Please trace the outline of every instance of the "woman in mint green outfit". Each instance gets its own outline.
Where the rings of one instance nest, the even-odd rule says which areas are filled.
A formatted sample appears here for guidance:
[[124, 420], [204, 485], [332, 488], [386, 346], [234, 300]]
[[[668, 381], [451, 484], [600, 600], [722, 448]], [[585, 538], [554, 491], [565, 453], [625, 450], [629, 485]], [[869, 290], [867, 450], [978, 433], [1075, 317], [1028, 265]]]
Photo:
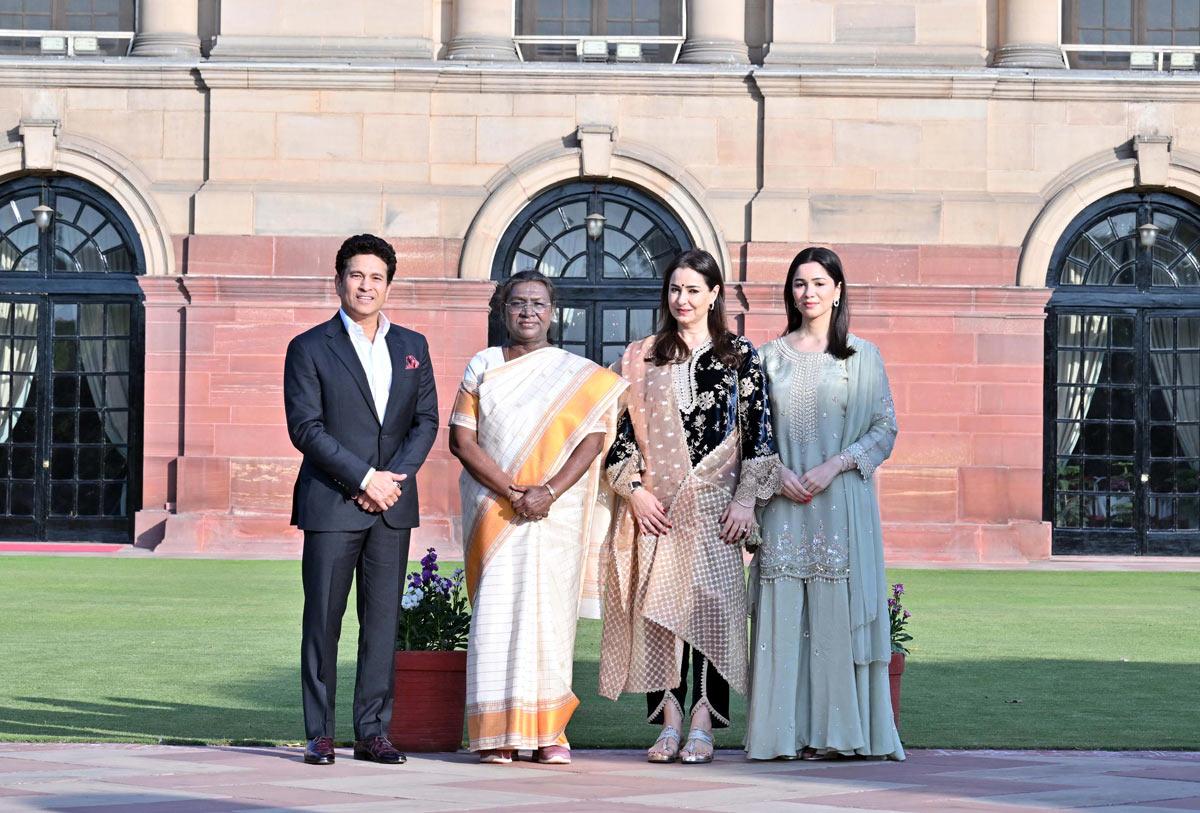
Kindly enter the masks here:
[[814, 757], [833, 754], [882, 756], [903, 760], [905, 755], [892, 719], [887, 670], [891, 649], [880, 521], [872, 474], [891, 452], [897, 432], [894, 408], [882, 360], [875, 345], [850, 334], [844, 275], [836, 253], [815, 246], [799, 253], [789, 267], [784, 294], [788, 333], [761, 348], [778, 445], [784, 465], [782, 491], [760, 513], [762, 543], [751, 565], [752, 636], [748, 726], [744, 748], [751, 759]]

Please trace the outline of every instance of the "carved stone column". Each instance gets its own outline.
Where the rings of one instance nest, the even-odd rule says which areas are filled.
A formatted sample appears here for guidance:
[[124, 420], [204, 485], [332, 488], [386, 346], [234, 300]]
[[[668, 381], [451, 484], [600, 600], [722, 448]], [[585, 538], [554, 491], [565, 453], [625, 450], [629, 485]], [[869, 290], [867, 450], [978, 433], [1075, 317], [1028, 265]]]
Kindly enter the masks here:
[[138, 0], [138, 26], [132, 50], [133, 56], [194, 58], [200, 56], [200, 43], [198, 35], [198, 0]]
[[446, 58], [452, 60], [475, 61], [518, 61], [513, 35], [513, 3], [509, 0], [455, 0], [453, 37], [448, 44]]
[[687, 0], [686, 40], [680, 52], [679, 63], [747, 64], [749, 60], [745, 34], [745, 0]]
[[993, 64], [997, 67], [1044, 68], [1065, 68], [1060, 42], [1060, 24], [1061, 4], [1044, 0], [1003, 0], [1001, 40], [1001, 46], [996, 52]]

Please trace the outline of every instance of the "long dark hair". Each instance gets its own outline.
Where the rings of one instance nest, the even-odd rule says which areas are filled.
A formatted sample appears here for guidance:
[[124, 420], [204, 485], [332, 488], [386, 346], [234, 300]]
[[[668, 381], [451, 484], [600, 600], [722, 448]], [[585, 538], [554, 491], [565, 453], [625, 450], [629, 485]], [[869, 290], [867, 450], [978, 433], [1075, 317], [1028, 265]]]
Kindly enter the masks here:
[[678, 331], [679, 325], [669, 308], [669, 290], [673, 273], [682, 267], [692, 270], [703, 276], [709, 290], [719, 286], [718, 294], [707, 316], [707, 324], [716, 357], [727, 366], [737, 369], [741, 363], [741, 356], [735, 343], [735, 335], [727, 328], [724, 304], [726, 289], [721, 269], [712, 255], [702, 249], [689, 249], [675, 258], [664, 275], [660, 301], [660, 317], [652, 351], [646, 360], [660, 366], [685, 360], [690, 354], [690, 350]]
[[834, 306], [828, 333], [827, 353], [839, 359], [847, 359], [856, 352], [848, 343], [850, 310], [844, 273], [840, 259], [832, 249], [812, 246], [800, 251], [790, 264], [784, 287], [784, 302], [787, 321], [785, 335], [799, 328], [804, 320], [794, 300], [793, 287], [794, 280], [800, 266], [814, 262], [821, 265], [840, 289], [839, 302]]

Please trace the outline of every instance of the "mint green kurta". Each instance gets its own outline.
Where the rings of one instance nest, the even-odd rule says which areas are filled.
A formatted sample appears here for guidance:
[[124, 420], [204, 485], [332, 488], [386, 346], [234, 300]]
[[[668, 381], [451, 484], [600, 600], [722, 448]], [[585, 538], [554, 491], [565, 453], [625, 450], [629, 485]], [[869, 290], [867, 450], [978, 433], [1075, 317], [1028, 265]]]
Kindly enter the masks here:
[[799, 475], [843, 451], [854, 458], [857, 468], [837, 476], [828, 488], [805, 506], [778, 495], [760, 513], [762, 544], [752, 563], [750, 588], [752, 608], [751, 679], [745, 751], [755, 760], [797, 755], [803, 748], [905, 759], [892, 718], [887, 671], [890, 645], [878, 507], [871, 475], [890, 453], [896, 433], [895, 414], [883, 364], [876, 347], [852, 335], [850, 343], [857, 353], [844, 361], [823, 353], [799, 353], [781, 337], [761, 349], [780, 455], [785, 466]]

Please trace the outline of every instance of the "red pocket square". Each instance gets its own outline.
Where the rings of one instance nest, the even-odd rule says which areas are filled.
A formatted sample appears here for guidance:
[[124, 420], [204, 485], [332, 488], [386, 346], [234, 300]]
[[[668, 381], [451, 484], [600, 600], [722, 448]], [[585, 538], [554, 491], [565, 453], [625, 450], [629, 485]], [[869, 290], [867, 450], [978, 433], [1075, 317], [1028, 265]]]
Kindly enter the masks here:
[[417, 369], [419, 366], [419, 361], [415, 356], [410, 354], [406, 358], [406, 365], [405, 369], [411, 370], [412, 369]]

